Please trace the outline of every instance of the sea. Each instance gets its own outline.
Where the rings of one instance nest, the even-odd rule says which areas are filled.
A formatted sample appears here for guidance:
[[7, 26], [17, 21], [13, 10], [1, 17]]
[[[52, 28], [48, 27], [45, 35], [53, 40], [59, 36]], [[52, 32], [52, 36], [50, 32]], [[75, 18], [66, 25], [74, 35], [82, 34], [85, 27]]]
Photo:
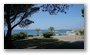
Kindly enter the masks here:
[[[36, 35], [37, 34], [36, 30], [12, 30], [12, 34], [13, 34], [21, 32], [26, 32], [28, 34], [32, 35]], [[73, 31], [71, 30], [55, 30], [54, 33], [57, 34], [63, 34], [67, 32], [68, 31]], [[40, 30], [39, 33], [40, 35], [44, 33], [44, 32], [48, 32], [48, 30]], [[7, 33], [7, 30], [4, 30], [5, 34]]]

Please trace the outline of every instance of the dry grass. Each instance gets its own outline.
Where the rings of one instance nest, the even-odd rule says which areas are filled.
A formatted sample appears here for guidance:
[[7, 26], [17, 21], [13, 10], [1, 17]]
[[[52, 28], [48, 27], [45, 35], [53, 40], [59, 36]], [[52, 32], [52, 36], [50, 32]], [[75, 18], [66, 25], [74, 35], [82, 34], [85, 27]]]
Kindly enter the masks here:
[[33, 37], [28, 37], [25, 39], [29, 39], [40, 38], [45, 38], [42, 36], [35, 36]]

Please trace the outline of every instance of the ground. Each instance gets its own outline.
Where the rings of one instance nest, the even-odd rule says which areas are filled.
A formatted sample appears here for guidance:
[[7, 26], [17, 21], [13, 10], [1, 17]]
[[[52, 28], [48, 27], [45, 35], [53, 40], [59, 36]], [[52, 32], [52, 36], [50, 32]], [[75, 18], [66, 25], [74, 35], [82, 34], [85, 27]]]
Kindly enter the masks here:
[[[43, 36], [28, 37], [28, 38], [22, 40], [18, 40], [13, 42], [17, 49], [84, 49], [84, 41], [79, 41], [78, 39], [77, 41], [69, 42], [69, 41], [60, 40], [64, 38], [58, 36], [58, 38], [43, 38]], [[70, 37], [70, 38], [67, 38], [69, 39], [72, 40], [73, 38]], [[54, 36], [54, 37], [57, 37], [57, 36]], [[64, 39], [66, 38], [67, 39], [66, 37]], [[58, 39], [58, 38], [60, 38]]]
[[70, 35], [66, 35], [62, 36], [52, 36], [53, 38], [58, 39], [64, 41], [72, 42], [79, 41], [84, 41], [84, 40], [83, 36], [78, 36], [72, 35], [74, 36]]

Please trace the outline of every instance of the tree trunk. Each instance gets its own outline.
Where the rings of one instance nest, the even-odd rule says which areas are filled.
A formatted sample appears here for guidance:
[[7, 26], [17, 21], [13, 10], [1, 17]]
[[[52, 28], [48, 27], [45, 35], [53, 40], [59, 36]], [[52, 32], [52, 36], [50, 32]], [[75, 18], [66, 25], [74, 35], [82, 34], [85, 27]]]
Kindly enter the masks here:
[[12, 31], [12, 30], [9, 26], [8, 28], [6, 37], [4, 37], [4, 49], [13, 49], [14, 47], [11, 35]]
[[12, 41], [11, 32], [12, 32], [10, 20], [10, 5], [8, 5], [8, 8], [6, 14], [7, 12], [7, 15], [5, 19], [6, 19], [7, 26], [8, 30], [7, 29], [7, 34], [8, 35], [4, 36], [4, 49], [10, 49], [14, 48], [13, 42]]
[[39, 32], [37, 32], [37, 36], [39, 36]]
[[12, 49], [13, 47], [13, 45], [11, 35], [11, 31], [12, 30], [8, 29], [6, 37], [3, 38], [5, 38], [4, 41], [4, 45], [5, 43], [4, 48], [7, 49]]

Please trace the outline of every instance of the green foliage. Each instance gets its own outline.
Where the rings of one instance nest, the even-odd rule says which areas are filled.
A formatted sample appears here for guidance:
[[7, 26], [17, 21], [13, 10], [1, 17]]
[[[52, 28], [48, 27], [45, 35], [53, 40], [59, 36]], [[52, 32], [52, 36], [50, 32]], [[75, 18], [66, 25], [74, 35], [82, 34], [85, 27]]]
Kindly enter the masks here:
[[39, 34], [34, 35], [37, 36], [39, 36]]
[[[11, 27], [12, 29], [16, 27], [18, 25], [23, 28], [26, 27], [32, 23], [35, 23], [28, 18], [29, 16], [30, 18], [30, 16], [38, 11], [39, 11], [40, 8], [39, 7], [35, 7], [34, 8], [35, 4], [5, 4], [4, 7], [4, 14], [5, 12], [4, 17], [4, 22], [5, 26], [10, 25], [7, 23], [14, 23], [14, 21], [18, 20], [18, 22], [15, 22], [15, 23], [16, 24]], [[10, 20], [7, 22], [5, 21]], [[6, 15], [6, 13], [7, 13], [7, 14]]]
[[20, 32], [18, 33], [10, 35], [12, 36], [12, 40], [14, 40], [25, 39], [27, 37], [27, 33], [23, 32]]
[[59, 36], [61, 35], [63, 34], [59, 34]]
[[44, 32], [43, 35], [45, 38], [51, 38], [49, 37], [54, 35], [54, 33], [52, 32]]
[[51, 32], [55, 31], [54, 30], [54, 27], [50, 27], [48, 30]]
[[74, 33], [77, 35], [79, 35], [79, 33]]
[[43, 12], [49, 12], [50, 15], [55, 15], [60, 12], [62, 13], [66, 13], [64, 14], [68, 13], [65, 11], [70, 9], [68, 8], [72, 5], [70, 4], [43, 4], [41, 7]]
[[85, 8], [81, 9], [82, 15], [83, 18], [84, 16], [84, 9]]
[[79, 31], [80, 35], [84, 35], [84, 29]]
[[36, 28], [37, 35], [35, 36], [39, 36], [39, 33], [40, 29], [38, 28]]
[[[13, 42], [17, 49], [24, 49], [29, 47], [30, 48], [31, 46], [31, 49], [84, 49], [84, 42], [82, 41], [78, 41], [70, 43], [72, 42], [68, 42], [60, 41], [58, 39], [46, 38], [35, 39], [37, 38], [33, 39], [31, 39], [23, 40], [15, 41]], [[34, 48], [32, 48], [33, 46]], [[35, 46], [36, 46], [37, 47], [35, 47]]]
[[29, 37], [34, 37], [34, 35], [26, 35]]

